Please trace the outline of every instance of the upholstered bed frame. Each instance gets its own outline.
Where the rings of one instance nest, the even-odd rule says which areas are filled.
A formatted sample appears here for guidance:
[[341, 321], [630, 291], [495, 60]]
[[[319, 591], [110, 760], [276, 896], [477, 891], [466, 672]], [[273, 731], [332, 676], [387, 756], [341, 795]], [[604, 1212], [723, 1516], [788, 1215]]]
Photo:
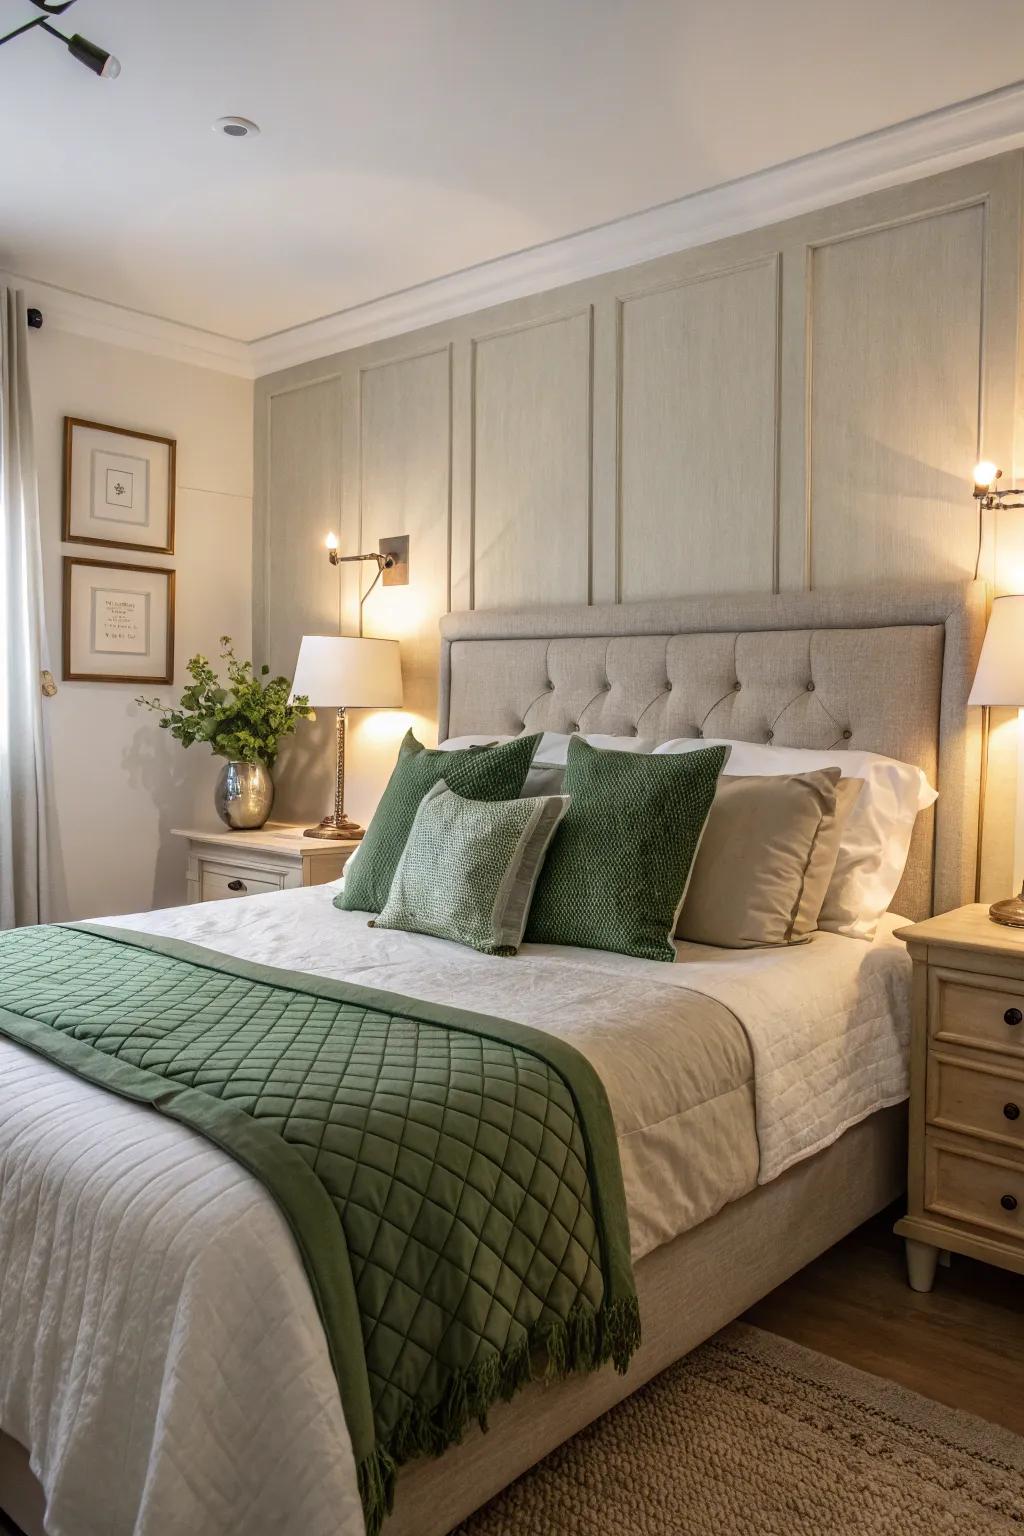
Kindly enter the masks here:
[[[913, 919], [974, 899], [982, 757], [981, 713], [966, 706], [988, 610], [985, 587], [979, 582], [822, 593], [720, 597], [598, 607], [478, 612], [443, 619], [439, 736], [543, 729], [641, 735], [659, 740], [702, 734], [835, 750], [866, 749], [917, 763], [941, 791], [935, 810], [920, 818], [895, 909]], [[829, 1147], [643, 1259], [635, 1268], [645, 1339], [625, 1378], [608, 1371], [526, 1391], [494, 1413], [488, 1436], [475, 1431], [437, 1462], [416, 1462], [400, 1474], [395, 1514], [385, 1525], [386, 1536], [441, 1536], [539, 1459], [727, 1322], [897, 1196], [904, 1180], [904, 1111], [898, 1105], [856, 1126]], [[22, 1449], [0, 1434], [0, 1504], [33, 1536], [41, 1532], [41, 1496]]]
[[699, 735], [831, 750], [868, 749], [919, 765], [941, 792], [935, 811], [920, 817], [895, 909], [914, 920], [974, 898], [982, 747], [980, 711], [966, 706], [985, 626], [986, 596], [983, 582], [854, 591], [715, 597], [633, 604], [464, 613], [443, 619], [439, 739], [472, 732], [569, 731], [642, 736], [658, 741]]

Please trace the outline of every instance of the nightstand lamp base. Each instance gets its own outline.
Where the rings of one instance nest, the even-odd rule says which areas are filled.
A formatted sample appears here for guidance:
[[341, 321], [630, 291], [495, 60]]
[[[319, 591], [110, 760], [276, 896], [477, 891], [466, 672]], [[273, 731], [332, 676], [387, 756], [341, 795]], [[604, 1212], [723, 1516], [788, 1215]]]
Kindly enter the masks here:
[[303, 835], [307, 837], [326, 839], [342, 839], [350, 841], [361, 840], [366, 830], [343, 814], [339, 820], [332, 816], [325, 817], [317, 826], [305, 829]]
[[992, 921], [1006, 926], [1024, 929], [1024, 887], [1020, 895], [1002, 900], [989, 907], [989, 916]]

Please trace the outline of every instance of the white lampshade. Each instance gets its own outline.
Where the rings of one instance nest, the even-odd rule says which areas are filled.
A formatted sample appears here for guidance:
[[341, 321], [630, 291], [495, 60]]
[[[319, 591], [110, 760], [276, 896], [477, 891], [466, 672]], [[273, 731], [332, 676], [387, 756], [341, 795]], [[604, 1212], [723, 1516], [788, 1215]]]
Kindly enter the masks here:
[[303, 636], [292, 684], [292, 697], [306, 695], [312, 707], [355, 708], [398, 708], [403, 701], [399, 644], [396, 640], [332, 636]]
[[970, 705], [1024, 707], [1024, 595], [1013, 595], [995, 598], [976, 674], [969, 698]]

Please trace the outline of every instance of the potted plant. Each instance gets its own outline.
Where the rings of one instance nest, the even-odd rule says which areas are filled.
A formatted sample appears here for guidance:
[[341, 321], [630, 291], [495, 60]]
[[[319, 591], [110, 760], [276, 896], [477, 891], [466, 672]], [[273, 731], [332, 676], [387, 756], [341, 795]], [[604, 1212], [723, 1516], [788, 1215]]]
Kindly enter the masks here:
[[177, 709], [156, 698], [137, 697], [136, 702], [160, 715], [159, 724], [187, 748], [197, 742], [207, 743], [215, 755], [227, 758], [215, 788], [215, 805], [220, 818], [233, 830], [261, 828], [269, 817], [275, 793], [271, 774], [282, 738], [294, 732], [300, 719], [314, 717], [306, 696], [289, 699], [291, 684], [284, 676], [269, 678], [269, 666], [263, 665], [257, 675], [252, 662], [237, 659], [229, 636], [221, 636], [221, 660], [226, 663], [226, 684], [222, 684], [209, 660], [198, 653], [186, 665], [193, 682], [184, 689]]

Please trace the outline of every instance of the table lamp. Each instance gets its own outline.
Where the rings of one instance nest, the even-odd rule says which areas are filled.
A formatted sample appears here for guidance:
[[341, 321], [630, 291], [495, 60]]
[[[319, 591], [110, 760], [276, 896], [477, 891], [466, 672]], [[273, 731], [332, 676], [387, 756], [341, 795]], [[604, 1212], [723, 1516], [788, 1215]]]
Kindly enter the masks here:
[[346, 717], [347, 708], [398, 709], [403, 701], [399, 643], [395, 640], [332, 636], [302, 636], [292, 687], [292, 698], [304, 694], [314, 708], [336, 708], [337, 745], [335, 810], [315, 827], [306, 829], [305, 835], [320, 838], [358, 840], [364, 835], [364, 829], [344, 814], [344, 792]]
[[[1024, 732], [1024, 595], [1009, 595], [995, 598], [969, 701], [971, 705], [1007, 706], [1021, 709], [1021, 728]], [[1021, 894], [995, 903], [990, 908], [989, 914], [993, 921], [1009, 926], [1024, 928], [1024, 886]], [[1024, 753], [1018, 753], [1018, 817], [1024, 816]]]

